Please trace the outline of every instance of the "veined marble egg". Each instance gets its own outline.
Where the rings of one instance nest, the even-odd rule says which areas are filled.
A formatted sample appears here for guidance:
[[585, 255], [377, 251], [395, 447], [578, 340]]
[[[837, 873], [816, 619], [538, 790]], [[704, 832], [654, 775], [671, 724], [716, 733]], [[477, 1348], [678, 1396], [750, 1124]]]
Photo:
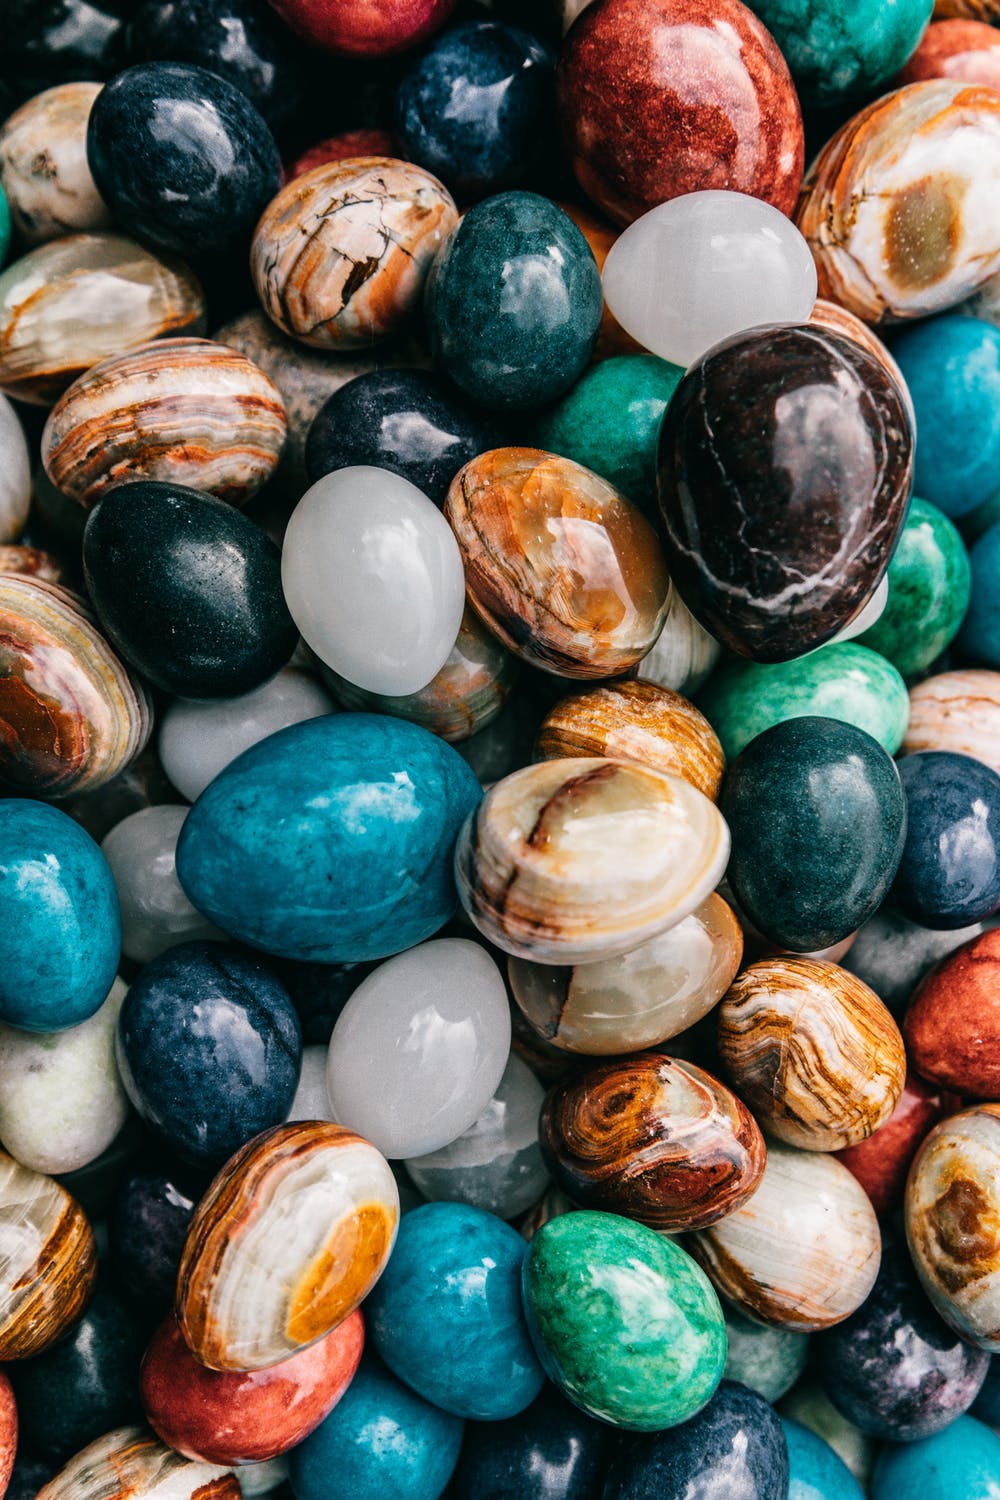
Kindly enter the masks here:
[[96, 188], [87, 160], [87, 124], [92, 106], [102, 87], [95, 82], [68, 82], [38, 93], [7, 117], [0, 130], [0, 180], [15, 226], [28, 245], [56, 239], [74, 232], [106, 228], [112, 223], [112, 216]]
[[241, 1500], [240, 1482], [230, 1470], [185, 1458], [139, 1426], [117, 1428], [94, 1440], [67, 1462], [59, 1472], [37, 1492], [36, 1500], [93, 1500], [99, 1495], [105, 1500]]
[[0, 543], [13, 543], [21, 536], [27, 518], [32, 496], [31, 459], [26, 438], [15, 409], [5, 397], [0, 396]]
[[56, 1342], [83, 1311], [92, 1293], [96, 1275], [96, 1248], [91, 1227], [81, 1208], [68, 1192], [51, 1178], [24, 1167], [6, 1152], [0, 1154], [0, 1358], [12, 1361], [38, 1354]]
[[685, 696], [692, 696], [698, 692], [712, 672], [719, 658], [721, 648], [717, 640], [707, 632], [691, 612], [676, 589], [670, 590], [664, 624], [654, 644], [641, 660], [639, 672], [643, 679], [671, 689]]
[[946, 751], [973, 756], [1000, 773], [1000, 673], [981, 669], [964, 669], [937, 674], [916, 684], [910, 691], [910, 722], [902, 747], [903, 754], [929, 750]]

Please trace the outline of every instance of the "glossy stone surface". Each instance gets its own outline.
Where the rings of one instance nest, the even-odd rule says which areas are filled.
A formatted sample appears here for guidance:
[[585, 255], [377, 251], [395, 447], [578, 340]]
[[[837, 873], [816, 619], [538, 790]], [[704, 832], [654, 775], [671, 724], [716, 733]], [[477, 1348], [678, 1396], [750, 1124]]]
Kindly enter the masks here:
[[84, 1500], [85, 1496], [99, 1494], [109, 1500], [241, 1500], [240, 1484], [234, 1475], [217, 1467], [187, 1460], [138, 1426], [125, 1426], [112, 1429], [75, 1454], [53, 1478], [39, 1490], [37, 1500]]
[[603, 309], [600, 278], [594, 257], [583, 235], [558, 205], [533, 193], [514, 191], [495, 195], [470, 209], [450, 235], [435, 260], [426, 289], [426, 315], [432, 353], [437, 366], [474, 400], [498, 409], [529, 409], [547, 404], [565, 393], [583, 372], [591, 357]]
[[719, 659], [720, 645], [692, 615], [676, 589], [672, 589], [669, 596], [665, 622], [658, 638], [641, 662], [641, 675], [646, 679], [689, 696], [696, 694], [711, 673]]
[[331, 1474], [355, 1500], [380, 1500], [389, 1494], [402, 1500], [438, 1500], [452, 1474], [459, 1452], [464, 1424], [461, 1419], [432, 1405], [401, 1382], [374, 1355], [367, 1353], [343, 1398], [315, 1432], [291, 1452], [289, 1480], [296, 1500], [328, 1500]]
[[789, 1461], [789, 1500], [864, 1500], [864, 1494], [851, 1471], [831, 1446], [821, 1437], [790, 1417], [782, 1416]]
[[437, 179], [417, 166], [391, 158], [363, 157], [324, 165], [286, 184], [269, 202], [255, 229], [251, 249], [251, 274], [264, 311], [284, 332], [312, 346], [336, 352], [362, 348], [398, 330], [417, 305], [431, 262], [457, 220], [457, 210], [448, 192]]
[[694, 1025], [713, 1008], [735, 978], [743, 951], [742, 931], [732, 909], [714, 892], [696, 910], [663, 933], [615, 958], [566, 967], [511, 958], [508, 965], [509, 985], [522, 1015], [538, 1036], [551, 1046], [586, 1055], [615, 1055], [654, 1046]]
[[473, 20], [454, 25], [434, 41], [407, 69], [398, 86], [395, 102], [395, 126], [404, 157], [432, 171], [463, 199], [474, 198], [517, 184], [529, 173], [551, 128], [554, 58], [549, 48], [529, 32], [496, 20]]
[[351, 58], [382, 58], [416, 46], [444, 25], [453, 8], [455, 0], [381, 0], [377, 7], [359, 6], [352, 0], [270, 0], [272, 6], [289, 26], [307, 41], [336, 55]]
[[877, 1462], [870, 1492], [872, 1500], [893, 1500], [896, 1496], [910, 1492], [918, 1493], [926, 1500], [944, 1500], [958, 1492], [972, 1500], [992, 1500], [1000, 1487], [1000, 1438], [981, 1422], [963, 1415], [943, 1431], [923, 1440], [903, 1446], [892, 1445], [885, 1448]]
[[547, 1095], [539, 1126], [544, 1158], [556, 1184], [580, 1206], [623, 1215], [661, 1231], [680, 1232], [707, 1226], [746, 1202], [758, 1186], [765, 1165], [765, 1145], [756, 1123], [743, 1104], [712, 1076], [692, 1064], [660, 1053], [646, 1053], [628, 1060], [611, 1062], [576, 1073], [555, 1085]]
[[457, 1416], [487, 1421], [513, 1416], [531, 1404], [542, 1387], [543, 1375], [532, 1349], [521, 1308], [520, 1275], [528, 1246], [510, 1225], [480, 1209], [457, 1203], [430, 1203], [404, 1216], [389, 1267], [366, 1303], [367, 1330], [376, 1350], [398, 1377], [427, 1400]]
[[610, 7], [589, 7], [564, 44], [557, 76], [561, 128], [574, 171], [586, 195], [617, 224], [628, 224], [659, 203], [702, 189], [728, 189], [761, 198], [787, 214], [794, 206], [803, 170], [802, 118], [787, 67], [769, 33], [739, 0], [728, 0], [709, 13], [695, 0], [627, 0]]
[[919, 498], [913, 498], [888, 572], [889, 598], [881, 618], [860, 637], [858, 643], [884, 655], [904, 676], [914, 676], [927, 668], [951, 643], [965, 617], [970, 598], [971, 580], [969, 557], [959, 532], [942, 510]]
[[95, 186], [86, 160], [87, 119], [101, 86], [95, 83], [66, 83], [35, 95], [5, 120], [0, 131], [0, 183], [14, 223], [23, 242], [31, 245], [76, 232], [108, 227], [112, 219]]
[[389, 1158], [419, 1156], [442, 1149], [468, 1129], [487, 1106], [502, 1078], [510, 1046], [510, 1022], [502, 976], [490, 955], [467, 939], [448, 938], [410, 948], [374, 971], [354, 991], [335, 1024], [329, 1050], [327, 1079], [330, 1102], [337, 1118], [369, 1139]]
[[795, 1385], [806, 1364], [810, 1341], [809, 1335], [777, 1327], [770, 1327], [751, 1321], [728, 1305], [724, 1307], [728, 1350], [724, 1374], [725, 1379], [737, 1382], [757, 1392], [770, 1402], [776, 1402]]
[[182, 886], [198, 909], [231, 935], [285, 957], [332, 963], [378, 958], [413, 946], [438, 930], [454, 913], [456, 900], [451, 863], [457, 831], [482, 794], [476, 778], [456, 752], [422, 728], [386, 717], [344, 714], [295, 725], [253, 747], [218, 776], [189, 815], [178, 846], [177, 869]]
[[562, 965], [602, 960], [625, 952], [681, 921], [704, 901], [721, 878], [729, 853], [729, 830], [712, 802], [685, 781], [636, 763], [571, 757], [524, 768], [494, 786], [464, 826], [456, 849], [455, 868], [459, 897], [468, 916], [490, 942], [517, 957]]
[[283, 985], [258, 960], [220, 943], [188, 942], [168, 949], [144, 968], [133, 983], [121, 1012], [118, 1029], [118, 1060], [127, 1094], [155, 1136], [184, 1159], [202, 1166], [217, 1167], [259, 1132], [284, 1120], [295, 1094], [301, 1058], [301, 1037], [298, 1019]]
[[1000, 1089], [1000, 1060], [996, 1051], [1000, 1032], [1000, 994], [995, 981], [1000, 960], [1000, 930], [994, 928], [962, 944], [933, 968], [914, 992], [904, 1022], [904, 1033], [913, 1066], [928, 1080], [965, 1095], [995, 1099]]
[[931, 928], [961, 928], [991, 916], [1000, 906], [1000, 775], [968, 755], [932, 751], [904, 757], [898, 767], [907, 802], [907, 837], [894, 889], [895, 900], [911, 918]]
[[24, 793], [57, 797], [101, 787], [126, 769], [142, 750], [151, 728], [151, 706], [145, 687], [127, 669], [98, 628], [81, 599], [61, 588], [25, 574], [0, 573], [0, 715], [6, 727], [0, 749], [0, 775], [8, 785]]
[[586, 1417], [548, 1386], [531, 1406], [517, 1417], [501, 1423], [477, 1423], [467, 1426], [458, 1465], [449, 1492], [458, 1500], [550, 1500], [587, 1500], [598, 1491], [611, 1438], [608, 1428]]
[[118, 1286], [131, 1302], [140, 1306], [148, 1317], [172, 1306], [180, 1259], [194, 1207], [205, 1185], [202, 1174], [175, 1162], [169, 1163], [152, 1160], [140, 1163], [125, 1177], [109, 1218], [110, 1254]]
[[856, 727], [825, 718], [797, 718], [774, 726], [753, 740], [732, 765], [723, 788], [720, 809], [731, 831], [734, 850], [727, 876], [741, 908], [760, 931], [782, 947], [808, 953], [826, 948], [853, 932], [875, 912], [890, 887], [902, 855], [906, 824], [906, 801], [895, 764], [875, 740]]
[[1000, 666], [1000, 616], [997, 603], [997, 590], [1000, 579], [1000, 525], [992, 525], [975, 542], [970, 551], [971, 575], [971, 594], [970, 605], [959, 638], [960, 647], [975, 660], [991, 667]]
[[139, 963], [146, 963], [177, 943], [223, 936], [189, 902], [177, 880], [175, 866], [176, 844], [187, 813], [186, 807], [168, 805], [143, 808], [117, 823], [101, 844], [115, 880], [121, 909], [123, 954]]
[[[993, 209], [965, 213], [965, 203], [983, 204], [1000, 155], [1000, 102], [994, 90], [950, 80], [913, 83], [866, 106], [835, 133], [811, 165], [796, 212], [796, 222], [813, 249], [818, 271], [820, 296], [839, 303], [871, 324], [920, 317], [949, 308], [972, 293], [1000, 268], [1000, 248]], [[936, 497], [921, 487], [922, 495], [934, 502]]]
[[186, 1240], [178, 1276], [176, 1310], [183, 1338], [198, 1362], [212, 1370], [253, 1371], [275, 1366], [328, 1334], [347, 1318], [368, 1294], [389, 1260], [399, 1221], [398, 1193], [392, 1173], [380, 1152], [352, 1132], [327, 1122], [300, 1122], [263, 1132], [231, 1158], [197, 1206]]
[[948, 78], [1000, 88], [1000, 40], [995, 29], [981, 20], [953, 18], [934, 21], [927, 29], [899, 75], [899, 83], [910, 83], [932, 78]]
[[117, 75], [102, 92], [91, 113], [88, 129], [88, 160], [99, 192], [120, 223], [139, 238], [162, 249], [201, 254], [224, 251], [244, 243], [262, 211], [280, 187], [281, 171], [277, 148], [265, 121], [242, 91], [216, 73], [180, 62], [158, 62], [134, 66]]
[[758, 1500], [788, 1496], [788, 1457], [782, 1424], [776, 1413], [759, 1394], [726, 1379], [700, 1413], [679, 1427], [624, 1443], [613, 1458], [602, 1493], [605, 1500], [701, 1500], [724, 1494]]
[[881, 92], [914, 51], [931, 16], [934, 0], [906, 0], [888, 7], [878, 0], [864, 0], [844, 10], [827, 10], [802, 0], [756, 0], [755, 12], [773, 36], [787, 63], [804, 106], [831, 106], [855, 96], [869, 97]]
[[748, 329], [774, 323], [805, 323], [816, 299], [816, 270], [808, 244], [782, 211], [740, 191], [692, 191], [651, 209], [622, 233], [609, 252], [602, 277], [605, 300], [618, 323], [649, 351], [683, 368], [689, 366], [715, 344]]
[[728, 341], [688, 369], [667, 412], [659, 437], [659, 494], [668, 562], [675, 585], [704, 627], [737, 654], [766, 662], [786, 661], [825, 643], [852, 621], [876, 590], [903, 522], [912, 474], [912, 433], [898, 387], [879, 361], [851, 341], [813, 325], [753, 330]]
[[916, 685], [910, 692], [910, 725], [902, 747], [904, 754], [933, 749], [974, 756], [1000, 773], [1000, 672], [974, 669], [965, 669], [935, 675]]
[[7, 24], [5, 62], [31, 88], [40, 76], [45, 80], [93, 76], [101, 79], [113, 71], [120, 38], [121, 21], [114, 5], [108, 3], [82, 4], [77, 0], [12, 0], [5, 14]]
[[883, 340], [872, 328], [854, 313], [837, 303], [817, 298], [808, 321], [813, 324], [839, 334], [858, 344], [877, 359], [886, 369], [899, 386], [913, 429], [916, 421], [911, 398], [899, 366]]
[[808, 1333], [833, 1326], [854, 1312], [868, 1296], [877, 1274], [882, 1249], [878, 1223], [867, 1195], [848, 1170], [828, 1154], [803, 1151], [773, 1140], [769, 1145], [763, 1179], [750, 1201], [721, 1221], [686, 1240], [688, 1250], [705, 1269], [720, 1292], [744, 1314], [761, 1322]]
[[880, 1217], [890, 1213], [901, 1201], [910, 1164], [923, 1138], [954, 1103], [952, 1097], [913, 1074], [909, 1074], [894, 1111], [871, 1137], [837, 1153], [838, 1158], [852, 1173], [864, 1188]]
[[82, 1313], [92, 1295], [96, 1273], [96, 1247], [90, 1224], [76, 1201], [51, 1178], [27, 1169], [5, 1152], [0, 1152], [0, 1234], [5, 1250], [0, 1272], [0, 1355], [5, 1361], [23, 1359], [43, 1352], [64, 1335]]
[[404, 478], [376, 467], [355, 465], [323, 476], [306, 492], [289, 519], [282, 551], [281, 578], [289, 609], [305, 641], [326, 665], [355, 685], [381, 694], [404, 695], [426, 687], [443, 667], [456, 640], [465, 606], [465, 587], [460, 550], [446, 521], [425, 494]]
[[547, 1375], [572, 1402], [591, 1415], [625, 1430], [652, 1431], [686, 1422], [706, 1404], [720, 1383], [727, 1341], [721, 1307], [708, 1281], [683, 1249], [642, 1225], [614, 1215], [583, 1210], [562, 1214], [536, 1232], [524, 1265], [523, 1291], [526, 1316]]
[[187, 1347], [172, 1315], [155, 1332], [143, 1360], [139, 1387], [147, 1420], [161, 1439], [186, 1457], [224, 1465], [263, 1462], [297, 1445], [316, 1428], [347, 1390], [362, 1354], [364, 1327], [360, 1311], [356, 1310], [330, 1333], [272, 1369], [245, 1372], [218, 1372], [199, 1365]]
[[99, 619], [110, 640], [154, 685], [185, 697], [214, 698], [238, 695], [260, 685], [286, 664], [296, 646], [297, 633], [282, 596], [278, 548], [262, 530], [218, 498], [177, 485], [141, 481], [109, 491], [91, 513], [84, 539], [84, 573]]
[[616, 675], [635, 665], [652, 647], [663, 624], [671, 585], [656, 534], [640, 511], [606, 481], [576, 463], [536, 449], [506, 447], [482, 455], [463, 468], [452, 482], [444, 512], [459, 542], [469, 602], [493, 632], [516, 654], [550, 674], [587, 679]]
[[375, 467], [401, 475], [439, 505], [443, 505], [450, 483], [460, 469], [481, 453], [504, 444], [504, 429], [498, 421], [464, 401], [441, 377], [431, 372], [390, 367], [361, 375], [345, 383], [324, 402], [311, 423], [306, 448], [306, 465], [311, 483], [336, 470], [358, 466]]
[[0, 454], [2, 461], [0, 468], [0, 543], [15, 543], [23, 531], [32, 497], [31, 460], [25, 435], [15, 409], [5, 397], [0, 396]]

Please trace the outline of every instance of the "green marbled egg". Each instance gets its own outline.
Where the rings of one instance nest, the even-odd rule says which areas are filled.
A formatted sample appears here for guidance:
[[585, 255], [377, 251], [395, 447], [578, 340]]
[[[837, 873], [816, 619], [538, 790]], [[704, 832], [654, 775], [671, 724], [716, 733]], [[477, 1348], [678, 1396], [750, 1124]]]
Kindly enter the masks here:
[[775, 1402], [789, 1391], [801, 1375], [807, 1359], [810, 1335], [796, 1331], [752, 1322], [733, 1308], [726, 1306], [724, 1310], [728, 1343], [728, 1350], [724, 1373], [725, 1379], [739, 1382], [762, 1395], [768, 1402]]
[[879, 620], [858, 638], [858, 643], [882, 654], [905, 676], [913, 676], [929, 666], [952, 642], [968, 609], [971, 583], [970, 564], [967, 549], [956, 526], [941, 510], [925, 501], [914, 497], [888, 572], [889, 595], [885, 610]]
[[854, 725], [874, 737], [890, 755], [897, 753], [909, 722], [909, 697], [900, 672], [879, 653], [853, 641], [831, 644], [791, 661], [775, 664], [733, 660], [715, 672], [697, 702], [717, 734], [729, 763], [758, 735], [778, 723], [804, 716], [834, 718]]
[[547, 1222], [535, 1235], [522, 1272], [525, 1313], [538, 1356], [549, 1378], [582, 1410], [617, 1427], [637, 1431], [658, 1431], [688, 1420], [710, 1399], [721, 1379], [726, 1357], [725, 1319], [717, 1296], [706, 1275], [678, 1245], [633, 1220], [602, 1212], [574, 1211]]

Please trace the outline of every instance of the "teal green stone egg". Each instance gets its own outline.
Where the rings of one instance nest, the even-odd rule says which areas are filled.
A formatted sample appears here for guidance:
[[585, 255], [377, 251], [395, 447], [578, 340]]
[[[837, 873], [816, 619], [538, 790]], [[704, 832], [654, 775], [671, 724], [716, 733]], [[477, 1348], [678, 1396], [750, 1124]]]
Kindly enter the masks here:
[[831, 105], [853, 96], [878, 92], [899, 71], [915, 49], [932, 14], [934, 0], [804, 0], [753, 0], [752, 9], [775, 39], [787, 63], [803, 105]]
[[850, 723], [870, 734], [890, 755], [898, 751], [909, 722], [909, 697], [900, 671], [877, 652], [854, 641], [830, 644], [792, 661], [774, 664], [734, 660], [716, 671], [697, 702], [718, 735], [728, 762], [735, 758], [759, 733], [785, 720], [816, 715]]
[[2, 266], [6, 258], [10, 243], [11, 235], [11, 222], [8, 203], [1, 186], [0, 189], [0, 266]]
[[810, 1335], [796, 1331], [754, 1323], [729, 1306], [724, 1308], [728, 1346], [724, 1375], [725, 1379], [738, 1382], [756, 1391], [771, 1403], [777, 1401], [789, 1391], [801, 1374], [806, 1364]]
[[535, 438], [540, 448], [571, 459], [597, 473], [623, 491], [636, 505], [651, 513], [655, 510], [657, 437], [662, 416], [685, 370], [653, 355], [639, 354], [611, 357], [591, 367], [567, 395], [538, 421]]
[[545, 1372], [572, 1402], [589, 1414], [627, 1431], [656, 1431], [687, 1421], [708, 1402], [720, 1382], [726, 1358], [726, 1327], [718, 1297], [704, 1273], [679, 1246], [635, 1221], [602, 1212], [572, 1211], [549, 1222], [534, 1236], [523, 1270], [523, 1296], [529, 1329]]
[[970, 600], [971, 577], [969, 555], [958, 529], [944, 513], [926, 501], [914, 497], [888, 573], [889, 597], [882, 617], [857, 640], [888, 659], [905, 676], [913, 676], [928, 667], [950, 644], [964, 619]]

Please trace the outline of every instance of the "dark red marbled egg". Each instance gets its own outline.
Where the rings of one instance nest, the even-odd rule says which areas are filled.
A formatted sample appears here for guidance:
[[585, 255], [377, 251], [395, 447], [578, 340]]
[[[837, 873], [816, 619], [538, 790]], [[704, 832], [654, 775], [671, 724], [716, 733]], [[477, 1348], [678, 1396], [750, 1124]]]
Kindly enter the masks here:
[[912, 1074], [907, 1080], [897, 1105], [887, 1121], [868, 1138], [835, 1154], [864, 1188], [879, 1216], [886, 1214], [902, 1199], [909, 1167], [920, 1144], [931, 1128], [946, 1114], [961, 1106], [955, 1097], [926, 1083]]
[[4, 1373], [0, 1371], [0, 1500], [6, 1493], [10, 1480], [17, 1448], [18, 1422], [14, 1392], [9, 1379]]

